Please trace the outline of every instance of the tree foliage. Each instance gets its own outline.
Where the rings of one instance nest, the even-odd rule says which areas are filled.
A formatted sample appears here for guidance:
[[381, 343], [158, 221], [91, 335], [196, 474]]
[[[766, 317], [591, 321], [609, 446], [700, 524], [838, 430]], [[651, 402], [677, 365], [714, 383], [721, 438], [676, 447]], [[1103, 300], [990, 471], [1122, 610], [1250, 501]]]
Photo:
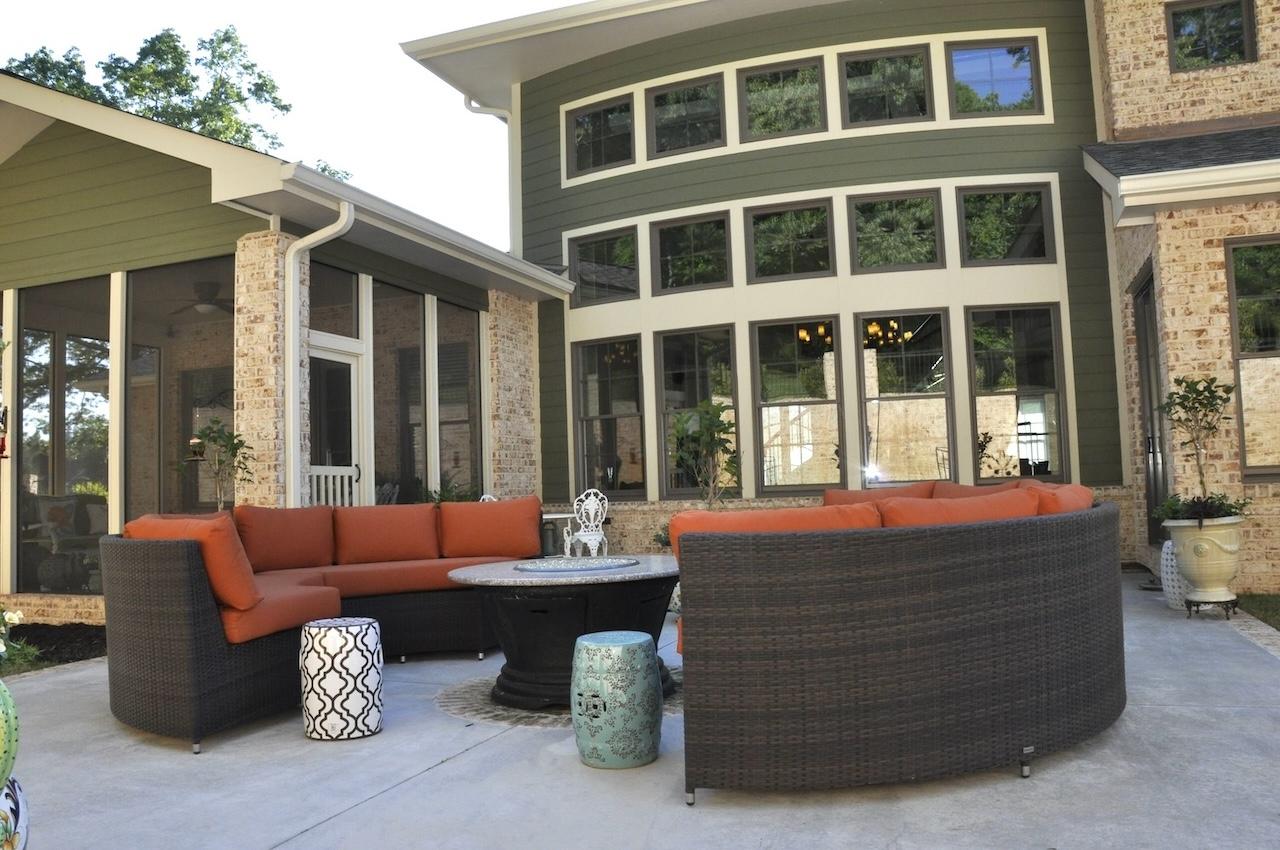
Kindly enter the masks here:
[[730, 406], [711, 400], [704, 400], [695, 408], [679, 412], [673, 419], [671, 439], [672, 453], [676, 468], [696, 485], [707, 508], [712, 509], [720, 502], [725, 490], [737, 486], [739, 474], [739, 457], [734, 443], [735, 429], [731, 418], [732, 410]]
[[[1196, 465], [1200, 492], [1199, 496], [1187, 501], [1203, 505], [1214, 500], [1208, 490], [1205, 475], [1205, 463], [1208, 444], [1219, 432], [1232, 398], [1235, 386], [1227, 384], [1219, 384], [1214, 377], [1199, 379], [1192, 377], [1180, 376], [1173, 379], [1174, 386], [1158, 409], [1169, 421], [1174, 432], [1184, 438], [1179, 445], [1190, 450]], [[1226, 502], [1226, 496], [1221, 496], [1217, 501]], [[1167, 516], [1163, 518], [1183, 518]]]

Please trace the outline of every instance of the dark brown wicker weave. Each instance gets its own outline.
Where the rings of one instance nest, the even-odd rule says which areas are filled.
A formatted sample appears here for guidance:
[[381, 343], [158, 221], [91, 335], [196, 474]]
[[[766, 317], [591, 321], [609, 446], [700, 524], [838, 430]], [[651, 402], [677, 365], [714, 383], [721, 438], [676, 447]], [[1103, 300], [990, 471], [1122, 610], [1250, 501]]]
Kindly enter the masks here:
[[950, 527], [759, 534], [689, 534], [680, 539], [684, 629], [684, 734], [687, 803], [697, 787], [770, 790], [823, 789], [930, 779], [1015, 764], [1074, 745], [1106, 729], [1122, 713], [1126, 701], [1118, 551], [1118, 509], [1110, 504], [1071, 514]]
[[[106, 625], [111, 712], [122, 722], [148, 732], [190, 740], [196, 752], [203, 737], [242, 723], [297, 706], [300, 698], [299, 655], [300, 627], [239, 644], [228, 644], [196, 541], [127, 540], [109, 535], [100, 542]], [[372, 616], [380, 621], [385, 655], [454, 650], [483, 651], [496, 643], [484, 617], [478, 594], [471, 590], [396, 594], [343, 600], [343, 615]]]

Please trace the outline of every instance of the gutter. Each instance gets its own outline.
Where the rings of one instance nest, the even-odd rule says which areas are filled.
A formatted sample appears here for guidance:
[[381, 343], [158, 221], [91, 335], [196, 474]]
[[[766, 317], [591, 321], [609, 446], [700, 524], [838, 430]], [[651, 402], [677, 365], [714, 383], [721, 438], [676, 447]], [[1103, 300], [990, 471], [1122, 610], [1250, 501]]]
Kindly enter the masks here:
[[464, 93], [463, 100], [465, 108], [472, 113], [484, 115], [489, 115], [497, 117], [505, 124], [510, 124], [511, 112], [505, 109], [488, 107], [483, 106], [474, 101], [471, 95]]
[[301, 255], [315, 247], [343, 236], [351, 229], [356, 217], [356, 207], [346, 200], [338, 203], [338, 218], [331, 224], [298, 239], [288, 246], [285, 253], [285, 401], [285, 507], [298, 507], [302, 505], [301, 480], [300, 398], [299, 373], [302, 357], [300, 322], [300, 295]]

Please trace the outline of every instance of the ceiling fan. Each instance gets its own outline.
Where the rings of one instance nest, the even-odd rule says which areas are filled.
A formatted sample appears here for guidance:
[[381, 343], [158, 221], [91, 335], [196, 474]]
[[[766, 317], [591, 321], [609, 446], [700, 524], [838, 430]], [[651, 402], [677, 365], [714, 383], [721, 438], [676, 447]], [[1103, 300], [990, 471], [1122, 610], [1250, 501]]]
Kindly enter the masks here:
[[172, 311], [169, 315], [176, 315], [187, 310], [193, 310], [198, 313], [205, 315], [213, 314], [220, 310], [230, 314], [234, 312], [232, 299], [216, 297], [221, 285], [216, 281], [195, 281], [193, 285], [193, 299], [177, 309]]

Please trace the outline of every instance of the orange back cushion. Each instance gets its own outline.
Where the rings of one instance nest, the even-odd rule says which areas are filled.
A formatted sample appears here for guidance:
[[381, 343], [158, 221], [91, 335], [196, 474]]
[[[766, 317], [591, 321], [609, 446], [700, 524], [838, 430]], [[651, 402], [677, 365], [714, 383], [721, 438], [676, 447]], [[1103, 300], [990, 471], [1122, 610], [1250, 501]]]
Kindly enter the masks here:
[[333, 565], [334, 561], [333, 509], [329, 506], [283, 509], [248, 506], [237, 506], [234, 512], [235, 522], [246, 552], [255, 572]]
[[384, 505], [357, 507], [338, 507], [333, 510], [335, 564], [346, 564], [431, 559], [440, 557], [438, 541], [436, 505], [428, 504]]
[[878, 504], [885, 527], [931, 526], [961, 524], [1033, 516], [1037, 515], [1039, 503], [1036, 492], [1014, 488], [988, 495], [959, 498], [924, 499], [897, 498], [884, 500]]
[[243, 611], [251, 610], [263, 597], [254, 580], [253, 571], [230, 514], [225, 513], [209, 518], [166, 517], [161, 515], [145, 515], [126, 524], [123, 530], [124, 538], [144, 540], [194, 540], [198, 542], [213, 594], [220, 604]]
[[1030, 489], [1037, 495], [1039, 502], [1039, 514], [1044, 515], [1065, 513], [1089, 509], [1093, 505], [1094, 499], [1093, 491], [1089, 488], [1078, 484], [1066, 484], [1052, 489], [1041, 487]]
[[932, 494], [933, 498], [944, 498], [948, 499], [986, 496], [992, 494], [1020, 488], [1020, 480], [1010, 480], [999, 484], [991, 485], [963, 485], [947, 481], [943, 482], [938, 482]]
[[935, 481], [926, 481], [897, 487], [881, 488], [871, 488], [860, 490], [829, 489], [824, 492], [824, 505], [857, 504], [876, 501], [886, 498], [897, 497], [928, 498], [934, 496]]
[[679, 557], [679, 539], [683, 534], [693, 532], [748, 533], [829, 530], [879, 527], [881, 523], [876, 505], [868, 503], [815, 507], [730, 511], [685, 511], [673, 516], [668, 527], [673, 553]]
[[500, 556], [514, 559], [538, 556], [541, 552], [540, 526], [541, 522], [541, 500], [536, 496], [490, 502], [446, 502], [441, 504], [442, 550], [446, 557]]

